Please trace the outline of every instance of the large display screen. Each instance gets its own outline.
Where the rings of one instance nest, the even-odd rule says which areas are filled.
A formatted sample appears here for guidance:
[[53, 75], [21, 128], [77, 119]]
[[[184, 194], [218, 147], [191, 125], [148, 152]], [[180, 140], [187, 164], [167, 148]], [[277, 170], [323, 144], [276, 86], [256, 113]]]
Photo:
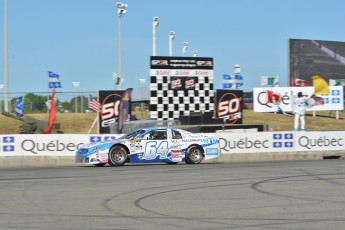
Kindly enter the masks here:
[[308, 86], [312, 86], [312, 82], [311, 77], [315, 75], [323, 77], [328, 83], [330, 79], [336, 80], [345, 79], [345, 42], [329, 41], [316, 40], [294, 39], [289, 39], [289, 85], [293, 87], [292, 79], [295, 78], [307, 81]]

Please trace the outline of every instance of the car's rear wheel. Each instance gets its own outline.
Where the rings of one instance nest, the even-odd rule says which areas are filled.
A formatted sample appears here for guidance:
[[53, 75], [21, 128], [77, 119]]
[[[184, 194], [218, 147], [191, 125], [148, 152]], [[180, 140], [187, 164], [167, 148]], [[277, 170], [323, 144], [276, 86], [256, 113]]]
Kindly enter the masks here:
[[118, 145], [111, 148], [108, 154], [108, 162], [110, 166], [120, 166], [124, 165], [128, 157], [128, 154], [126, 149], [122, 146], [121, 146]]
[[185, 158], [185, 162], [188, 164], [197, 164], [201, 163], [204, 157], [203, 152], [201, 148], [202, 147], [196, 146], [190, 146], [187, 150]]

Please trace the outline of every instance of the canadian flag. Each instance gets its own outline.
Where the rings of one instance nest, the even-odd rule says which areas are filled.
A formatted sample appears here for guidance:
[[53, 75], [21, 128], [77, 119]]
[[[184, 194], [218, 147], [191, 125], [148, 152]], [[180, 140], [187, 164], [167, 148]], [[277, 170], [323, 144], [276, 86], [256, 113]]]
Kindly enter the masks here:
[[275, 105], [281, 104], [280, 103], [281, 97], [280, 93], [272, 92], [274, 91], [267, 90], [267, 103], [271, 103]]
[[295, 77], [292, 77], [292, 86], [308, 86], [308, 82], [305, 80], [300, 79]]

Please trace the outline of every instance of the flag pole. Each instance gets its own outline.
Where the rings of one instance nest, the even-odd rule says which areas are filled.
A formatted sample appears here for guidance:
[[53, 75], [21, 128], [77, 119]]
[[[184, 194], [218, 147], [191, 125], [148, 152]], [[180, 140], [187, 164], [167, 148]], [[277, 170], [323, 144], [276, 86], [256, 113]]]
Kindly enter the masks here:
[[94, 120], [89, 130], [88, 129], [88, 134], [90, 134], [96, 123], [98, 119], [98, 112], [97, 115]]

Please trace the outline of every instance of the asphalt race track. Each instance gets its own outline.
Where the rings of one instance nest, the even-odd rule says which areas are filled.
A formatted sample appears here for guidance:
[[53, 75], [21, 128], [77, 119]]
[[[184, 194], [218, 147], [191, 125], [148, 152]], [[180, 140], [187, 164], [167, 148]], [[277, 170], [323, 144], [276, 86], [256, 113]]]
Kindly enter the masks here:
[[253, 229], [257, 230], [270, 229], [328, 229], [344, 229], [345, 223], [345, 160], [330, 160], [266, 162], [252, 163], [233, 163], [189, 165], [182, 164], [172, 165], [130, 165], [122, 167], [88, 167], [16, 168], [0, 168], [0, 229], [165, 229]]

